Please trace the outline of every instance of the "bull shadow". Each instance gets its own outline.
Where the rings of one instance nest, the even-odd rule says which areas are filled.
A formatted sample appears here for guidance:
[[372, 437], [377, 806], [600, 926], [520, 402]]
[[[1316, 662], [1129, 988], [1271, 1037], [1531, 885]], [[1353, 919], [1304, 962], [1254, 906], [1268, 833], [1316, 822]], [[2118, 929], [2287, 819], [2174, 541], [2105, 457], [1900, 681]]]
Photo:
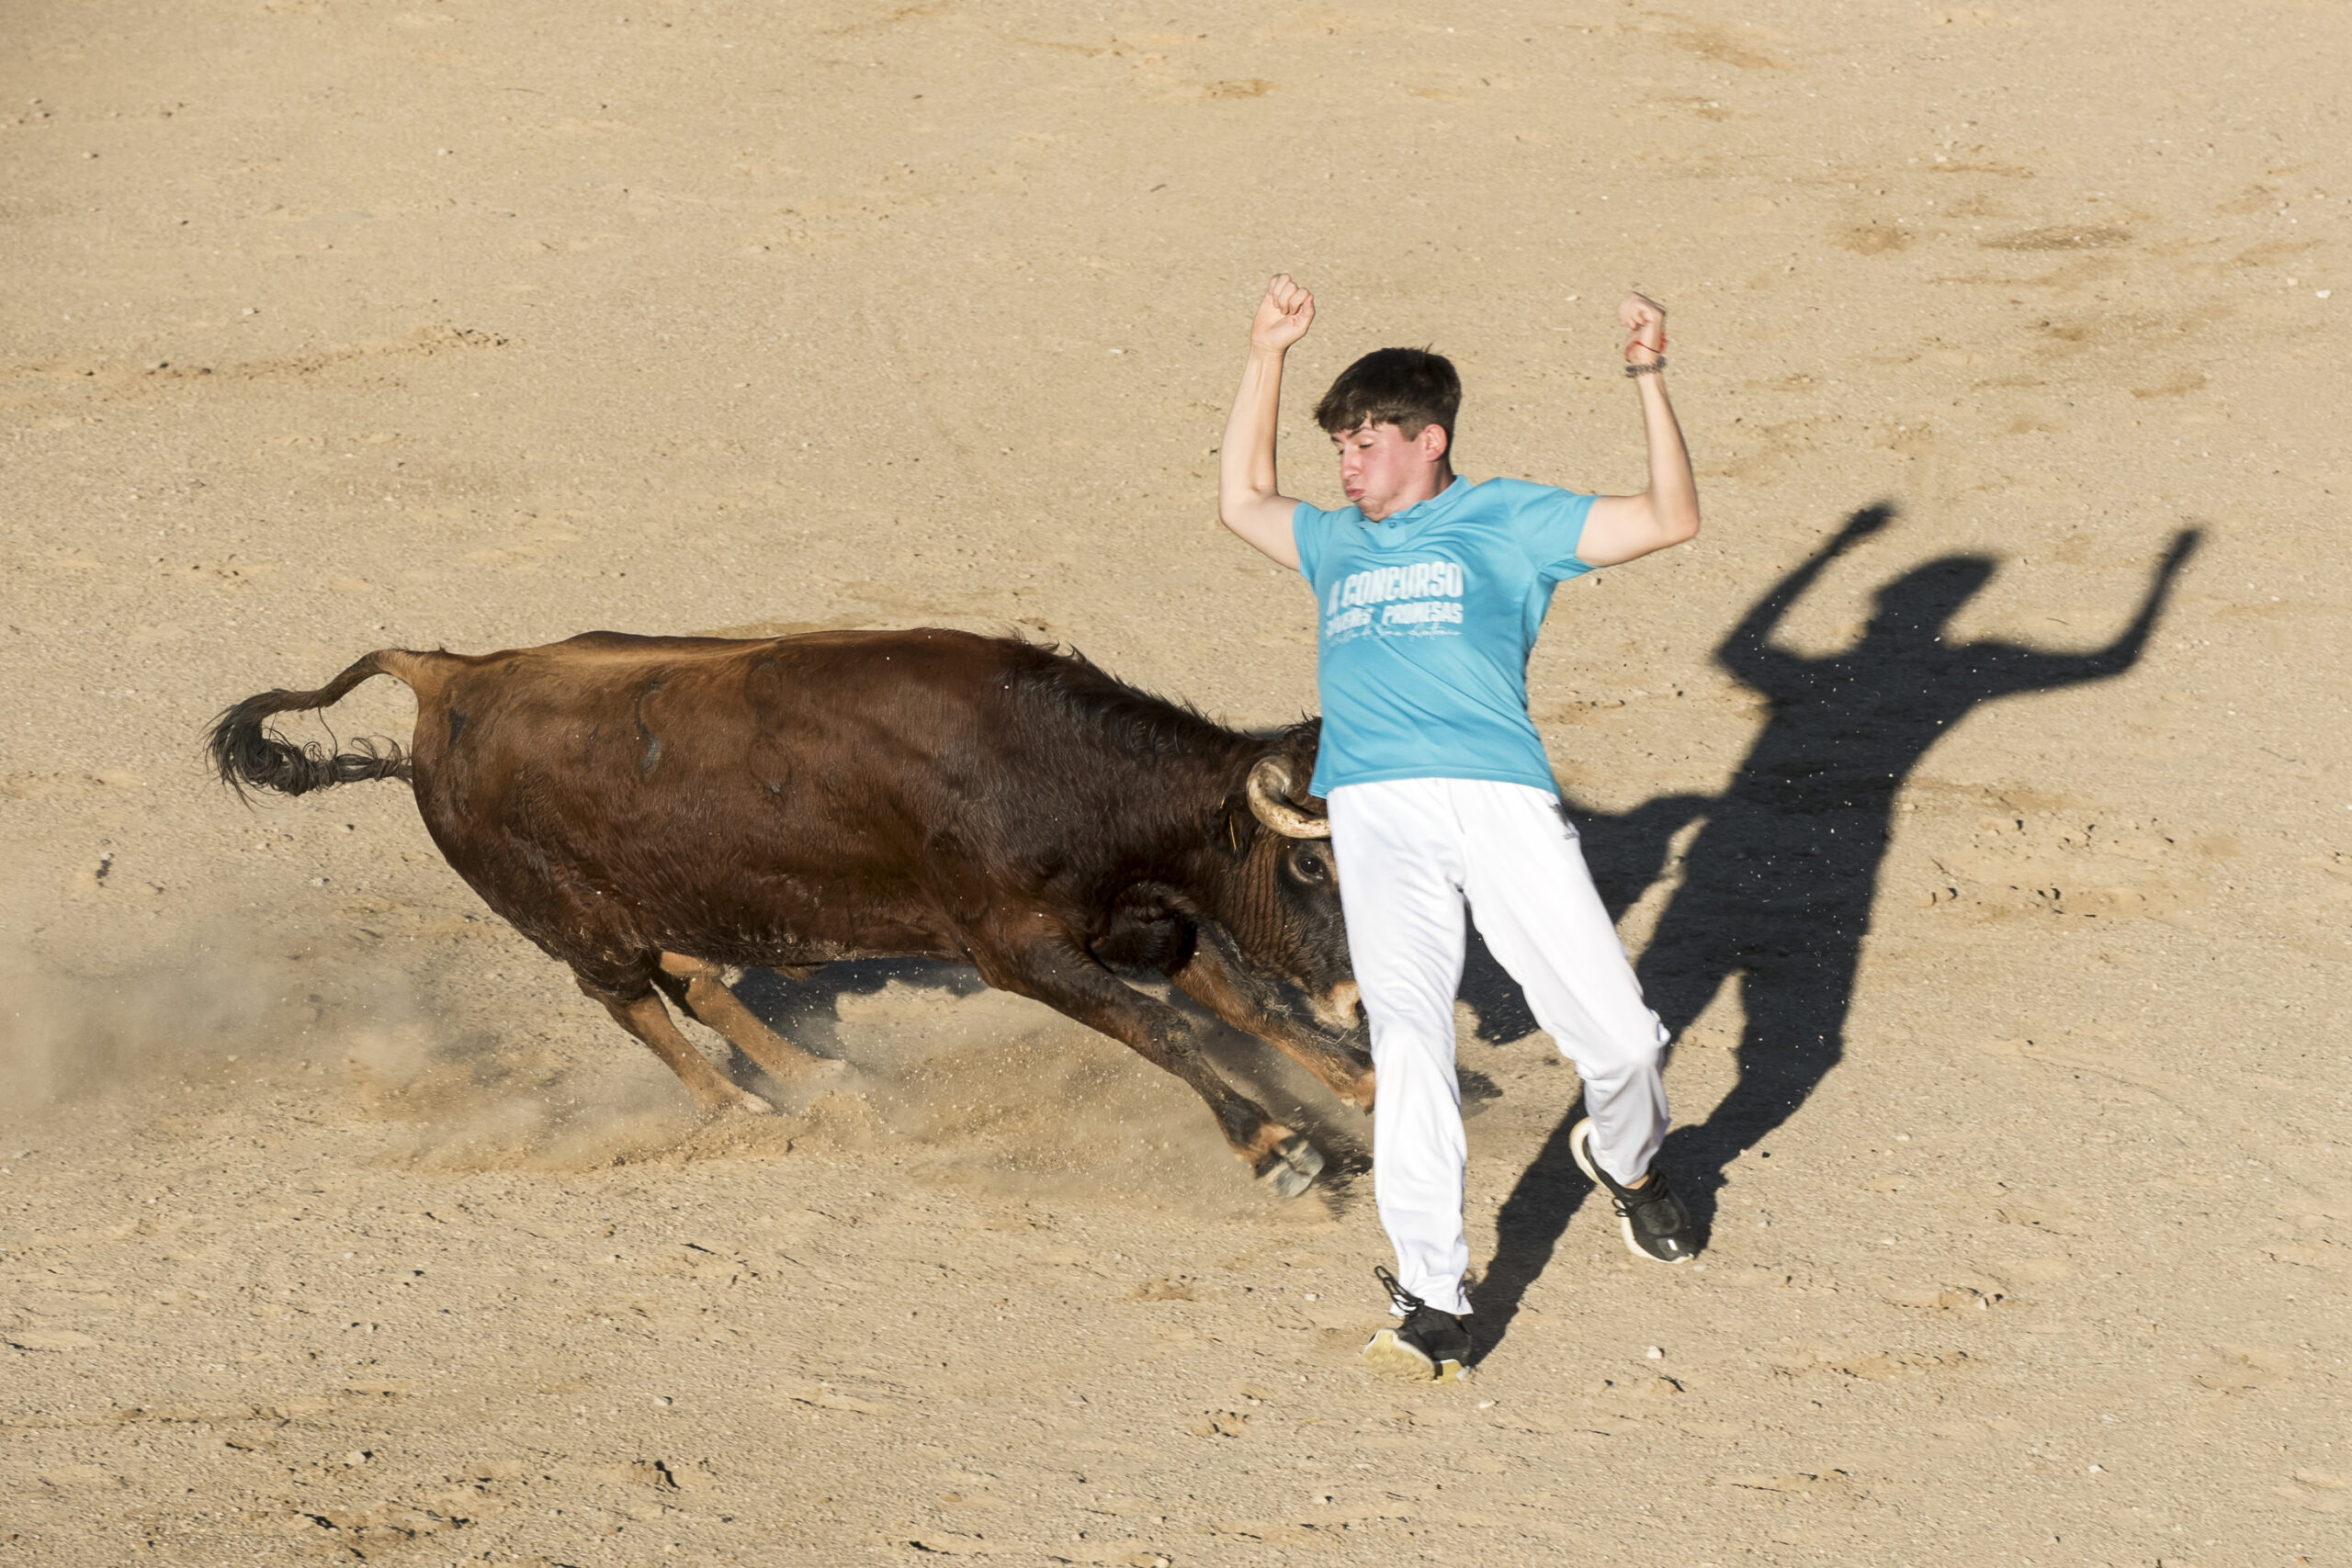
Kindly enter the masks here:
[[[1765, 726], [1721, 795], [1662, 797], [1618, 818], [1588, 813], [1596, 876], [1616, 916], [1662, 868], [1667, 840], [1693, 820], [1701, 822], [1684, 854], [1685, 873], [1636, 967], [1647, 999], [1677, 1037], [1730, 985], [1736, 983], [1747, 1020], [1735, 1053], [1736, 1084], [1703, 1121], [1674, 1129], [1659, 1159], [1703, 1233], [1711, 1225], [1725, 1167], [1785, 1124], [1842, 1058], [1857, 968], [1903, 781], [1940, 738], [1980, 703], [2119, 677], [2138, 661], [2199, 533], [2184, 530], [2156, 565], [2134, 617], [2107, 647], [2076, 654], [1996, 639], [1956, 641], [1948, 627], [1997, 569], [1986, 555], [1949, 555], [1905, 572], [1877, 591], [1874, 615], [1847, 651], [1808, 658], [1776, 644], [1784, 617], [1834, 560], [1894, 521], [1892, 506], [1861, 510], [1756, 603], [1714, 651], [1720, 666], [1770, 702]], [[1498, 1213], [1496, 1253], [1471, 1294], [1483, 1354], [1504, 1337], [1527, 1290], [1548, 1266], [1560, 1236], [1592, 1189], [1568, 1151], [1580, 1104], [1559, 1121]]]
[[[894, 982], [957, 998], [970, 997], [988, 988], [974, 965], [922, 958], [887, 958], [829, 963], [805, 979], [790, 979], [770, 969], [750, 969], [734, 987], [739, 998], [773, 1030], [796, 1045], [820, 1056], [849, 1059], [842, 1039], [840, 1003], [843, 997], [876, 996]], [[740, 1079], [759, 1070], [739, 1054], [733, 1059], [733, 1076]]]

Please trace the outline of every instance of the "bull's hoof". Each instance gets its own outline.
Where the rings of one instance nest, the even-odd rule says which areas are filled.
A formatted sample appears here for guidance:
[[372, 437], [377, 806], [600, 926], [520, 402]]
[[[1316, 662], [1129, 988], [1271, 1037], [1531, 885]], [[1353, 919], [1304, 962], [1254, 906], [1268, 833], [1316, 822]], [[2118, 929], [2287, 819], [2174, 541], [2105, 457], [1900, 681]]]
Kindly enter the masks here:
[[733, 1089], [727, 1096], [715, 1103], [705, 1107], [706, 1114], [715, 1116], [734, 1112], [761, 1115], [772, 1114], [775, 1108], [768, 1100], [747, 1090]]
[[1283, 1199], [1295, 1198], [1305, 1192], [1324, 1168], [1324, 1157], [1303, 1135], [1294, 1134], [1276, 1146], [1254, 1171], [1255, 1178]]

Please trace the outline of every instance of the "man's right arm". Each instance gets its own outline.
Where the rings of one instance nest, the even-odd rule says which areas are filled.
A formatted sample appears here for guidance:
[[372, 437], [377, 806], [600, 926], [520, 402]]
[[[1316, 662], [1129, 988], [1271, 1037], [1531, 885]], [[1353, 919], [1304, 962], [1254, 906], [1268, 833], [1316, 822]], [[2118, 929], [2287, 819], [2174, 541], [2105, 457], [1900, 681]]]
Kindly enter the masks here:
[[1252, 323], [1249, 358], [1228, 423], [1220, 456], [1219, 517], [1226, 526], [1266, 556], [1295, 570], [1300, 564], [1291, 522], [1299, 502], [1280, 493], [1277, 478], [1276, 442], [1283, 364], [1288, 348], [1304, 335], [1314, 316], [1314, 298], [1283, 273], [1272, 277]]

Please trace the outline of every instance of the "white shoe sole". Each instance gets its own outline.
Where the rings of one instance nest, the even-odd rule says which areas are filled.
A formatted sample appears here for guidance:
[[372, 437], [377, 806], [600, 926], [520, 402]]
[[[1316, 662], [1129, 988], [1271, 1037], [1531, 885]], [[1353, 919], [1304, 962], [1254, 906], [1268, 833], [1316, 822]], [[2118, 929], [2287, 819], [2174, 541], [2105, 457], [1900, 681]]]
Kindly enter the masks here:
[[[1576, 1164], [1600, 1191], [1613, 1196], [1613, 1190], [1599, 1170], [1591, 1156], [1589, 1146], [1593, 1125], [1589, 1118], [1580, 1121], [1571, 1132], [1570, 1149]], [[1629, 1217], [1618, 1215], [1621, 1235], [1630, 1253], [1641, 1260], [1672, 1267], [1687, 1261], [1688, 1258], [1674, 1259], [1659, 1258], [1641, 1247], [1636, 1239]]]
[[1473, 1373], [1459, 1361], [1452, 1359], [1435, 1361], [1421, 1350], [1401, 1340], [1395, 1330], [1385, 1328], [1376, 1332], [1361, 1352], [1361, 1357], [1369, 1367], [1388, 1375], [1418, 1382], [1438, 1381], [1468, 1382]]

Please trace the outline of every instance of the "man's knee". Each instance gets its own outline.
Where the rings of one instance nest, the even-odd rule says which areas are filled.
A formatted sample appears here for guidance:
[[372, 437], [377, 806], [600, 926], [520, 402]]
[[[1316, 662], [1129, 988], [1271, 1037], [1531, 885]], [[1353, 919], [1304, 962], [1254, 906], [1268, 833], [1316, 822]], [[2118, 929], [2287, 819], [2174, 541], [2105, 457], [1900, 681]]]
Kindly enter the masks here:
[[1640, 1021], [1629, 1021], [1624, 1026], [1586, 1036], [1573, 1050], [1563, 1041], [1563, 1054], [1568, 1055], [1587, 1080], [1622, 1081], [1658, 1071], [1669, 1036], [1655, 1014], [1645, 1014]]
[[1367, 985], [1359, 977], [1359, 998], [1373, 1032], [1393, 1031], [1453, 1039], [1454, 1032], [1453, 996], [1450, 990], [1441, 995], [1432, 988], [1375, 982]]
[[1408, 1070], [1413, 1060], [1451, 1065], [1455, 1050], [1456, 1033], [1451, 1010], [1441, 1015], [1426, 1010], [1400, 1015], [1384, 1015], [1367, 1009], [1371, 1018], [1370, 1044], [1374, 1062], [1385, 1079], [1393, 1080], [1397, 1073]]

